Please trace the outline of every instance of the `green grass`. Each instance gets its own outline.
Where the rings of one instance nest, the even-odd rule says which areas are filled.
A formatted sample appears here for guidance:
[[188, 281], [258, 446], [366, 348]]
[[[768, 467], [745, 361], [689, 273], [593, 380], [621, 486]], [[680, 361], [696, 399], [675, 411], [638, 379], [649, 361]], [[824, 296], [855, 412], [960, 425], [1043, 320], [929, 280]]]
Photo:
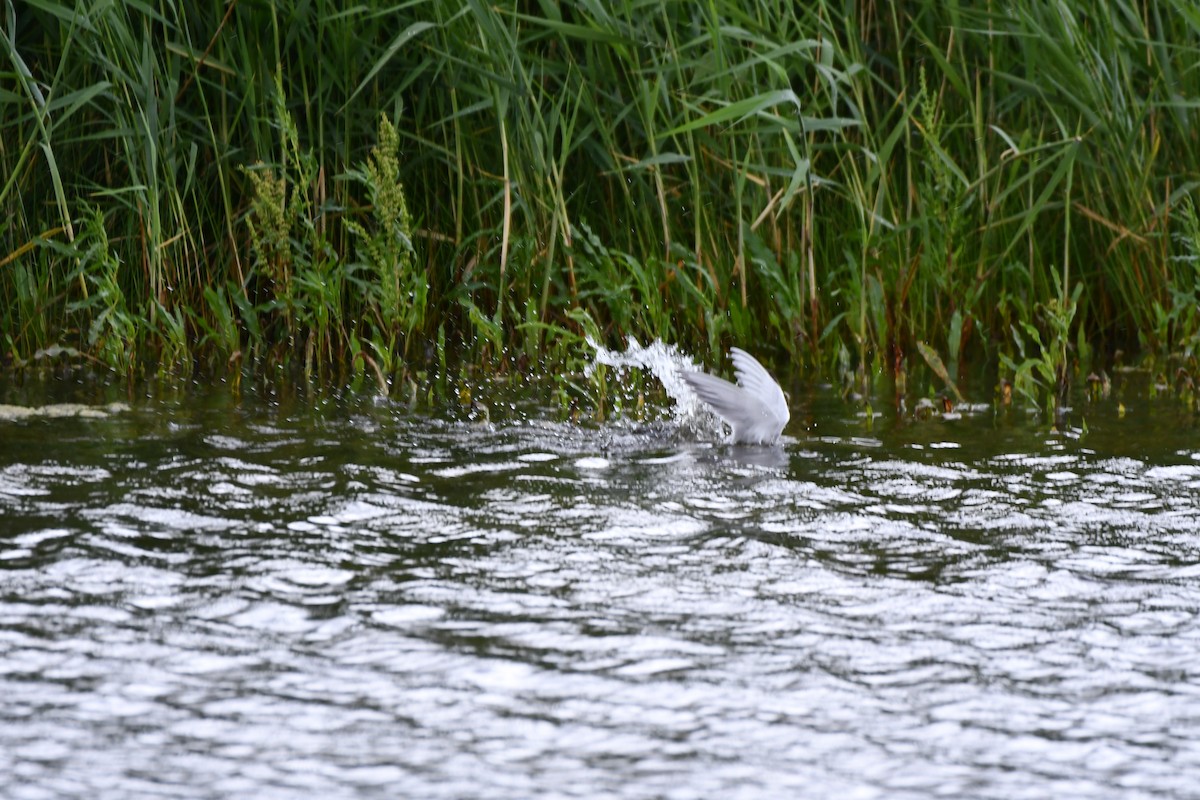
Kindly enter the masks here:
[[964, 363], [997, 363], [1020, 397], [1049, 405], [1115, 350], [1139, 351], [1167, 376], [1197, 374], [1200, 227], [1194, 205], [1200, 161], [1195, 99], [1200, 96], [1200, 11], [1184, 0], [953, 3], [593, 2], [493, 4], [424, 0], [391, 4], [236, 2], [4, 1], [0, 69], [0, 358], [17, 367], [76, 352], [126, 375], [260, 372], [284, 365], [312, 380], [370, 383], [404, 394], [416, 375], [445, 374], [447, 361], [518, 374], [547, 359], [578, 360], [585, 329], [616, 345], [626, 335], [671, 340], [713, 362], [733, 343], [869, 393], [937, 358], [953, 381]]

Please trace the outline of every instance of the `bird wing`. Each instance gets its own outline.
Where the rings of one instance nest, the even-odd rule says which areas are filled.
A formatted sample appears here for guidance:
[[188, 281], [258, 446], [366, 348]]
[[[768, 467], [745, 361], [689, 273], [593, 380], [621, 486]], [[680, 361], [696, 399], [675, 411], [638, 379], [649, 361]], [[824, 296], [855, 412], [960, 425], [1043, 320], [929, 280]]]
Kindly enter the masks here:
[[736, 429], [753, 423], [750, 398], [744, 389], [720, 377], [698, 372], [685, 372], [681, 375], [700, 399], [706, 403], [720, 416]]
[[790, 415], [786, 398], [781, 387], [760, 363], [751, 355], [742, 349], [733, 347], [730, 351], [738, 383], [758, 400], [770, 415], [775, 418], [781, 428], [789, 421]]
[[682, 377], [700, 399], [732, 427], [732, 441], [739, 443], [755, 443], [770, 444], [777, 440], [790, 417], [786, 399], [781, 388], [757, 360], [744, 351], [733, 347], [731, 354], [739, 384], [735, 384], [716, 376], [698, 372], [683, 372]]

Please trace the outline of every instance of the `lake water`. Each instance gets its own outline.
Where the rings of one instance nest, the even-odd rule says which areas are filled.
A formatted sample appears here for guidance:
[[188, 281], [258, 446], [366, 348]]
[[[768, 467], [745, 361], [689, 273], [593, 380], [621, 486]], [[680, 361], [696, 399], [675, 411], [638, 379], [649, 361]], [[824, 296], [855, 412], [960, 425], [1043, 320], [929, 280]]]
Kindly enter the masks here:
[[1081, 411], [1065, 436], [1017, 412], [915, 422], [884, 415], [868, 420], [825, 390], [797, 395], [787, 439], [777, 448], [732, 448], [674, 423], [567, 423], [536, 407], [480, 420], [436, 418], [368, 400], [281, 403], [219, 390], [137, 400], [103, 418], [39, 416], [0, 424], [0, 793], [5, 798], [870, 798], [1186, 798], [1200, 789], [1200, 442], [1191, 420], [1165, 400], [1118, 415], [1115, 401]]

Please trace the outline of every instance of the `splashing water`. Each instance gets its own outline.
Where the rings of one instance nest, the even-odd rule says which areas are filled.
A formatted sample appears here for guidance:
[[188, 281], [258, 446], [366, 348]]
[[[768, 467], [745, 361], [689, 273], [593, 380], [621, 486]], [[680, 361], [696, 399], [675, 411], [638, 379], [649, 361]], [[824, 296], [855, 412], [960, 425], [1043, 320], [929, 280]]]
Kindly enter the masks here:
[[712, 414], [682, 377], [683, 372], [700, 370], [698, 363], [689, 355], [680, 351], [676, 345], [665, 343], [657, 339], [647, 346], [643, 346], [632, 336], [628, 338], [626, 350], [622, 353], [610, 350], [589, 336], [585, 339], [595, 353], [594, 359], [585, 369], [585, 375], [590, 377], [597, 366], [604, 365], [616, 369], [619, 373], [632, 368], [649, 370], [659, 381], [673, 401], [673, 419], [679, 424], [705, 431], [720, 433], [724, 430], [723, 423]]

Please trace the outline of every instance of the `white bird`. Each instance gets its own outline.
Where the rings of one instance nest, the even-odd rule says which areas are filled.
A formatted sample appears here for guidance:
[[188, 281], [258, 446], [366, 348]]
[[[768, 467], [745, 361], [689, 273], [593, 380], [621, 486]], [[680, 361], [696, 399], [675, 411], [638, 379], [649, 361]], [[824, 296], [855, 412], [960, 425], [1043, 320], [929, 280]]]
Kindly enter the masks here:
[[786, 398], [781, 387], [759, 362], [747, 352], [735, 347], [730, 352], [737, 380], [735, 384], [716, 376], [699, 372], [683, 372], [682, 376], [699, 398], [732, 427], [731, 442], [743, 444], [774, 444], [790, 417]]

